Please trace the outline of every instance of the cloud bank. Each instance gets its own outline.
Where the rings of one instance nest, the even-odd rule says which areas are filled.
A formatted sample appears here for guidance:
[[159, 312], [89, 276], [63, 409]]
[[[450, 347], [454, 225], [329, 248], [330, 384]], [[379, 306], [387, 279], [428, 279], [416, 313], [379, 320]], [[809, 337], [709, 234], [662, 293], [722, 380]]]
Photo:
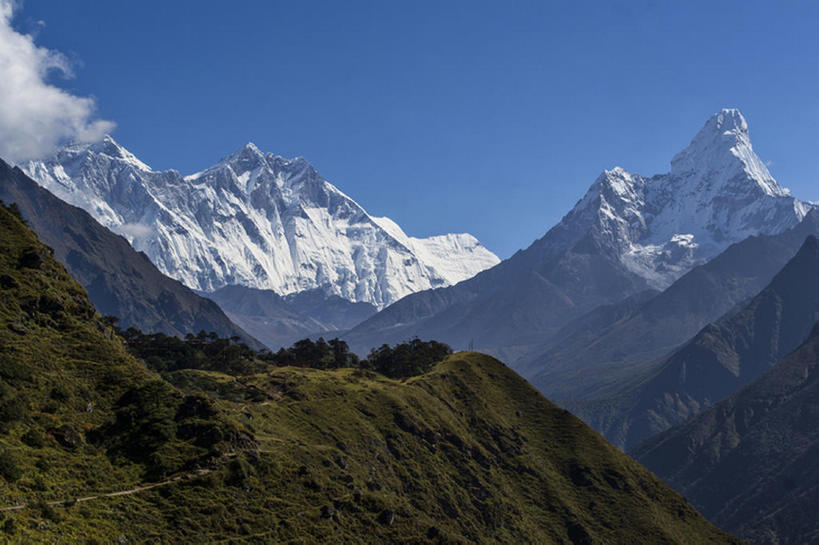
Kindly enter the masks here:
[[33, 36], [19, 33], [12, 26], [12, 20], [19, 3], [13, 0], [0, 0], [0, 157], [13, 163], [43, 157], [53, 152], [59, 146], [69, 141], [82, 142], [96, 142], [115, 127], [113, 122], [95, 118], [96, 105], [92, 98], [75, 96], [47, 82], [47, 76], [56, 73], [67, 78], [72, 77], [71, 67], [65, 55], [36, 45]]

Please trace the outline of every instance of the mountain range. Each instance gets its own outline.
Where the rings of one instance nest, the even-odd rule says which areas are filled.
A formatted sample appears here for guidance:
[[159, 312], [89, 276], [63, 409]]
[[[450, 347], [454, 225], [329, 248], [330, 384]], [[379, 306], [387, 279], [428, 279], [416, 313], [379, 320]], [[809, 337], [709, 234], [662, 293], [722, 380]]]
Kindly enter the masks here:
[[[617, 167], [602, 173], [569, 213], [541, 239], [501, 263], [469, 234], [414, 239], [387, 218], [374, 217], [324, 179], [303, 159], [286, 160], [248, 145], [209, 169], [190, 175], [154, 171], [112, 140], [67, 147], [48, 160], [27, 163], [25, 172], [0, 163], [0, 198], [16, 207], [1, 211], [9, 234], [1, 284], [6, 325], [1, 340], [13, 384], [0, 392], [0, 445], [0, 477], [15, 452], [44, 442], [24, 440], [19, 411], [56, 414], [39, 407], [45, 391], [29, 389], [14, 371], [40, 336], [65, 345], [64, 327], [129, 345], [145, 367], [138, 381], [158, 380], [157, 393], [100, 398], [104, 419], [68, 417], [66, 427], [87, 430], [87, 437], [55, 426], [62, 416], [30, 421], [45, 429], [45, 441], [87, 443], [86, 453], [106, 455], [116, 474], [151, 479], [160, 474], [188, 479], [194, 470], [222, 475], [206, 485], [245, 506], [247, 532], [265, 531], [282, 541], [305, 535], [328, 542], [419, 537], [448, 542], [724, 542], [697, 514], [564, 409], [570, 410], [619, 448], [630, 451], [723, 528], [762, 545], [819, 541], [811, 511], [817, 480], [811, 460], [818, 414], [811, 400], [819, 318], [819, 210], [778, 185], [751, 147], [747, 122], [737, 110], [721, 110], [671, 162], [671, 172], [646, 178]], [[152, 334], [116, 331], [90, 309], [73, 287], [67, 305], [56, 286], [65, 284], [49, 253], [14, 222], [24, 217], [105, 313]], [[502, 356], [538, 390], [489, 355], [458, 353], [440, 361], [415, 361], [412, 346], [425, 346], [417, 336]], [[215, 403], [194, 422], [159, 409], [202, 395]], [[149, 505], [142, 511], [169, 535], [179, 526]], [[198, 490], [173, 506], [210, 505]], [[155, 450], [125, 463], [129, 447], [142, 452], [142, 439]], [[291, 350], [254, 352], [256, 338], [273, 349], [295, 343]], [[197, 515], [187, 535], [208, 535]], [[381, 366], [384, 360], [408, 372], [396, 378]], [[87, 396], [74, 375], [71, 396]], [[11, 492], [17, 499], [30, 493], [25, 482]], [[68, 348], [93, 356], [89, 343]], [[187, 336], [203, 328], [218, 335]], [[21, 292], [39, 284], [36, 297]], [[82, 317], [65, 314], [79, 305]]]
[[250, 143], [206, 170], [185, 177], [173, 170], [154, 171], [108, 136], [97, 144], [68, 146], [48, 160], [29, 162], [22, 167], [37, 182], [63, 200], [86, 210], [105, 226], [127, 238], [134, 248], [145, 253], [162, 272], [201, 292], [210, 292], [232, 284], [271, 291], [284, 295], [318, 289], [330, 296], [337, 295], [351, 302], [363, 302], [382, 308], [410, 293], [456, 283], [498, 263], [498, 258], [469, 234], [452, 234], [422, 238], [409, 237], [390, 218], [370, 216], [361, 206], [327, 181], [304, 159], [287, 159], [263, 152]]
[[811, 209], [799, 224], [781, 234], [752, 236], [731, 246], [712, 260], [691, 270], [662, 292], [648, 290], [617, 304], [597, 308], [579, 319], [565, 325], [560, 333], [537, 350], [533, 350], [534, 355], [517, 362], [517, 369], [546, 395], [557, 400], [590, 399], [605, 393], [612, 394], [611, 388], [622, 384], [616, 377], [635, 376], [659, 363], [708, 324], [735, 310], [761, 291], [797, 252], [808, 236], [819, 236], [819, 210]]
[[[741, 542], [711, 525], [678, 494], [567, 412], [551, 404], [521, 378], [492, 357], [473, 353], [453, 354], [440, 361], [423, 361], [425, 371], [398, 381], [365, 368], [305, 369], [295, 366], [276, 367], [246, 347], [227, 340], [140, 338], [141, 348], [155, 341], [163, 357], [139, 360], [128, 351], [127, 341], [102, 320], [80, 287], [10, 207], [0, 206], [0, 473], [0, 537], [11, 544], [64, 541], [117, 543], [246, 541], [264, 543], [580, 543], [737, 544]], [[173, 356], [173, 345], [191, 354], [188, 365], [173, 369], [150, 367]], [[224, 363], [222, 356], [241, 364], [238, 368], [265, 369], [245, 376]], [[224, 348], [215, 358], [200, 350], [206, 346]]]
[[573, 410], [618, 445], [630, 447], [651, 436], [677, 424], [734, 392], [757, 377], [802, 343], [819, 317], [819, 240], [811, 234], [798, 252], [773, 279], [769, 285], [740, 309], [730, 312], [721, 319], [705, 327], [692, 339], [672, 354], [640, 382], [599, 402], [570, 404]]
[[424, 291], [408, 296], [353, 329], [346, 337], [354, 348], [372, 345], [375, 340], [394, 341], [414, 336], [439, 339], [457, 347], [472, 346], [499, 355], [514, 365], [521, 358], [531, 356], [569, 323], [600, 306], [617, 303], [648, 289], [663, 290], [693, 267], [706, 262], [733, 244], [753, 235], [780, 233], [798, 224], [814, 205], [798, 200], [777, 184], [752, 148], [747, 123], [738, 110], [725, 109], [711, 117], [687, 147], [673, 158], [670, 173], [647, 178], [616, 168], [602, 173], [572, 210], [540, 240], [496, 266], [454, 286]]
[[9, 204], [14, 203], [31, 228], [53, 249], [54, 255], [86, 289], [93, 303], [104, 315], [117, 317], [122, 328], [134, 327], [146, 331], [182, 336], [202, 330], [215, 332], [226, 337], [238, 336], [253, 346], [261, 346], [254, 338], [233, 323], [215, 303], [196, 294], [181, 283], [162, 274], [145, 255], [134, 250], [128, 241], [105, 228], [84, 211], [64, 202], [37, 184], [18, 168], [12, 168], [0, 159], [0, 199]]
[[368, 303], [362, 302], [353, 303], [337, 295], [327, 295], [319, 289], [310, 290], [282, 296], [271, 290], [262, 290], [241, 286], [230, 285], [205, 295], [220, 306], [231, 320], [270, 348], [288, 346], [301, 339], [319, 336], [334, 337], [351, 328], [376, 313], [378, 308]]
[[759, 545], [816, 543], [819, 539], [817, 531], [815, 507], [819, 502], [819, 438], [817, 423], [819, 409], [819, 323], [805, 342], [783, 360], [751, 383], [683, 424], [644, 442], [631, 452], [634, 457], [683, 494], [706, 516], [721, 527]]

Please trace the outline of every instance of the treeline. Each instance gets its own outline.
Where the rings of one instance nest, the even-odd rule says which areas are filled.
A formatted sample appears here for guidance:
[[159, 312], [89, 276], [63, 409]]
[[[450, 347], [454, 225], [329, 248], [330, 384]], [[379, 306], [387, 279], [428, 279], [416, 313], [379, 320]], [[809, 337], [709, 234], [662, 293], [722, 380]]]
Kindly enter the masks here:
[[197, 335], [189, 334], [183, 339], [158, 333], [145, 334], [134, 327], [118, 333], [124, 338], [131, 353], [146, 362], [148, 366], [160, 372], [170, 372], [185, 369], [196, 369], [216, 371], [232, 375], [244, 375], [265, 372], [272, 366], [293, 366], [320, 369], [355, 368], [372, 370], [391, 378], [405, 378], [422, 374], [453, 352], [448, 345], [434, 341], [423, 341], [417, 338], [394, 346], [384, 345], [371, 351], [367, 358], [362, 359], [350, 351], [346, 342], [336, 338], [327, 341], [322, 338], [316, 340], [304, 339], [276, 352], [266, 350], [256, 351], [247, 346], [239, 337], [221, 338], [216, 333], [201, 331]]

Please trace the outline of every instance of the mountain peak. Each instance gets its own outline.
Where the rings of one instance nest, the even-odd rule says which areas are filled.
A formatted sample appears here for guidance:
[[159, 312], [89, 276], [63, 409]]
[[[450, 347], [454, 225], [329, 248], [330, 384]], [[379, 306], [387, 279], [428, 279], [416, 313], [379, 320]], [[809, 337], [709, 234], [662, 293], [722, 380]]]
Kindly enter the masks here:
[[121, 145], [110, 135], [105, 135], [102, 140], [93, 143], [77, 144], [73, 144], [66, 147], [61, 153], [75, 154], [85, 152], [106, 156], [112, 159], [123, 161], [143, 171], [152, 172], [152, 168], [140, 160], [133, 154]]
[[233, 153], [222, 159], [221, 162], [228, 163], [239, 161], [245, 161], [264, 158], [264, 155], [254, 143], [249, 142]]
[[254, 143], [249, 142], [241, 148], [226, 157], [223, 157], [217, 165], [210, 168], [217, 168], [221, 165], [227, 165], [231, 167], [237, 176], [245, 172], [252, 171], [265, 164], [265, 156]]
[[[750, 154], [756, 157], [751, 148], [747, 122], [742, 114], [736, 109], [724, 109], [711, 116], [685, 149], [678, 153], [671, 161], [672, 174], [684, 174], [688, 172], [701, 172], [706, 168], [711, 169], [723, 167], [737, 154], [731, 152], [738, 148], [748, 148]], [[766, 168], [764, 173], [770, 178]]]
[[318, 174], [306, 160], [263, 153], [251, 142], [204, 170], [182, 177], [177, 171], [150, 171], [109, 137], [91, 146], [72, 146], [47, 162], [32, 162], [25, 168], [39, 183], [67, 201], [88, 211], [100, 222], [123, 235], [147, 255], [163, 272], [200, 291], [211, 290], [231, 283], [275, 291], [282, 295], [316, 288], [355, 302], [366, 302], [381, 308], [414, 291], [454, 284], [498, 263], [497, 257], [482, 246], [458, 236], [421, 238], [404, 247], [370, 218], [362, 207]]
[[700, 179], [709, 180], [709, 186], [714, 193], [730, 186], [730, 192], [735, 194], [738, 187], [734, 182], [741, 180], [746, 188], [758, 188], [766, 195], [776, 197], [790, 196], [790, 192], [779, 185], [754, 151], [750, 141], [747, 122], [738, 109], [724, 109], [710, 117], [688, 146], [674, 157], [671, 162], [671, 175], [679, 178]]
[[703, 130], [715, 132], [722, 134], [748, 134], [748, 128], [747, 121], [738, 109], [730, 108], [726, 108], [715, 114], [707, 121]]

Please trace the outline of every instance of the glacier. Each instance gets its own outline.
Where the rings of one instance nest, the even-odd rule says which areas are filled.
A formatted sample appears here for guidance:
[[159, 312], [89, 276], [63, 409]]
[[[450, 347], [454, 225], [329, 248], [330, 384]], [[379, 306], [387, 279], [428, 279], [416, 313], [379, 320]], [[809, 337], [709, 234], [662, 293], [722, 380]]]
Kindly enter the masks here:
[[336, 295], [353, 302], [366, 302], [380, 309], [413, 292], [455, 284], [499, 263], [499, 259], [470, 234], [450, 234], [425, 238], [410, 237], [390, 218], [370, 216], [359, 204], [319, 175], [315, 168], [302, 158], [290, 159], [262, 152], [252, 142], [209, 168], [186, 177], [174, 170], [155, 171], [107, 135], [100, 143], [67, 146], [49, 158], [20, 165], [31, 178], [63, 200], [85, 210], [106, 227], [125, 237], [136, 250], [144, 252], [163, 273], [202, 293], [233, 285], [272, 290], [281, 295], [319, 289], [329, 296]]

